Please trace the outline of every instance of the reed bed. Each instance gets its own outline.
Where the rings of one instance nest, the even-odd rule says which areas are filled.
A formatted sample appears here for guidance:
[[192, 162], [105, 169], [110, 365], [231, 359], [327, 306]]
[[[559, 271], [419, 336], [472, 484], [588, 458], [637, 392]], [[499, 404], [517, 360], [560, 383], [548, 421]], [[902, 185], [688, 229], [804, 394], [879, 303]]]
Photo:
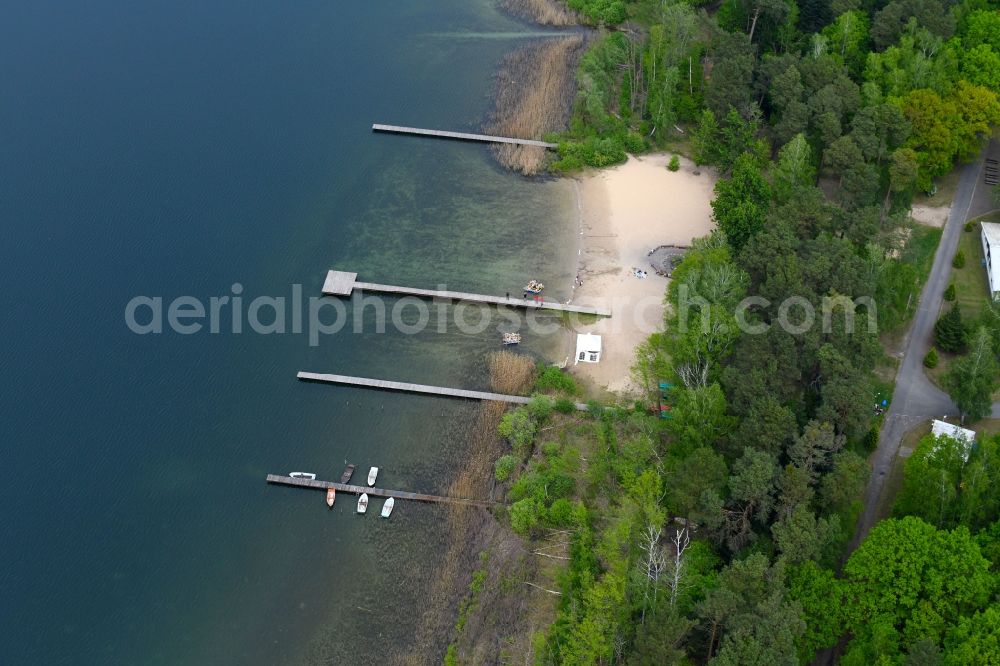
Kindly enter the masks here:
[[[479, 553], [484, 550], [496, 550], [497, 545], [512, 540], [520, 545], [519, 537], [502, 528], [488, 511], [472, 506], [448, 505], [447, 512], [448, 531], [452, 536], [447, 545], [442, 563], [429, 587], [425, 608], [417, 633], [408, 653], [393, 661], [409, 666], [439, 660], [453, 632], [457, 602], [468, 593], [472, 572], [480, 566]], [[496, 460], [509, 450], [497, 434], [497, 427], [507, 408], [506, 403], [482, 401], [467, 432], [468, 450], [460, 471], [446, 492], [448, 496], [479, 499], [492, 499], [494, 484], [493, 467]], [[493, 391], [514, 394], [526, 392], [534, 383], [536, 371], [534, 363], [529, 357], [506, 351], [490, 353], [486, 359]], [[508, 544], [498, 550], [504, 554], [524, 551]], [[507, 556], [492, 561], [491, 568], [507, 561]]]
[[556, 0], [501, 0], [498, 5], [507, 12], [541, 25], [554, 26], [565, 26], [574, 25], [578, 22], [576, 14]]
[[[510, 54], [502, 61], [494, 89], [494, 107], [485, 129], [488, 134], [530, 139], [543, 139], [545, 135], [565, 129], [571, 112], [575, 89], [575, 69], [586, 43], [586, 37], [580, 33], [533, 43]], [[544, 169], [546, 159], [545, 148], [505, 144], [497, 144], [491, 149], [502, 165], [527, 175], [537, 174]]]
[[490, 353], [487, 357], [487, 364], [489, 371], [491, 388], [494, 392], [512, 395], [522, 395], [533, 385], [536, 378], [536, 369], [532, 358], [504, 350]]

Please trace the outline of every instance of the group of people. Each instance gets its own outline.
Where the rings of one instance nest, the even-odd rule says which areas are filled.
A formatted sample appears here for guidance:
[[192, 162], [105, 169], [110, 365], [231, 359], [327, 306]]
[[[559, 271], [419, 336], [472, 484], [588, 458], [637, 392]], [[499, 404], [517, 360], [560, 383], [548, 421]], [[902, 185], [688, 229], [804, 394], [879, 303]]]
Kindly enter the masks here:
[[632, 271], [634, 276], [639, 279], [645, 279], [647, 276], [647, 272], [636, 267], [633, 267]]

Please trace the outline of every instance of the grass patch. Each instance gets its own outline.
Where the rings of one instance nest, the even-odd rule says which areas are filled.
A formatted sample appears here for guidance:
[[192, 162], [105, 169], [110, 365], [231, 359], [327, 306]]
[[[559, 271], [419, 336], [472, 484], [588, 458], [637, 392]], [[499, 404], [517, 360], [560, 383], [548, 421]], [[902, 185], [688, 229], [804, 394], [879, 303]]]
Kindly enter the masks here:
[[966, 321], [971, 321], [978, 317], [989, 298], [989, 294], [986, 271], [982, 264], [984, 257], [981, 241], [981, 229], [977, 221], [970, 232], [962, 231], [957, 251], [964, 252], [966, 259], [965, 267], [959, 268], [953, 268], [951, 274], [951, 281], [955, 286], [956, 300]]

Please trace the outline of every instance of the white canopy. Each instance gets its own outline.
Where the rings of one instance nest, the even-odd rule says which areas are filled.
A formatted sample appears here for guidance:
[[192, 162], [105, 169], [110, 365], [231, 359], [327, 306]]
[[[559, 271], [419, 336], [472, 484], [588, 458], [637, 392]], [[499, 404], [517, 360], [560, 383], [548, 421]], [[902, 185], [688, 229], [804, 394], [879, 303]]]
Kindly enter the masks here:
[[593, 334], [578, 334], [577, 338], [576, 359], [577, 365], [580, 361], [591, 363], [595, 363], [599, 362], [602, 348], [602, 343], [601, 336]]

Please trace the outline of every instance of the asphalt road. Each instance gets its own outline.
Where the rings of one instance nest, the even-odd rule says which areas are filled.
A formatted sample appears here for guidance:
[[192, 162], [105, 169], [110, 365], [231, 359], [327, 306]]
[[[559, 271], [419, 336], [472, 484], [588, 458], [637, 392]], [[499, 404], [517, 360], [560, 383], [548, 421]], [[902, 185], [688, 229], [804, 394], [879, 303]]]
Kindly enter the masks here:
[[[904, 434], [912, 427], [931, 418], [958, 415], [959, 411], [948, 395], [932, 384], [924, 373], [922, 361], [930, 346], [934, 326], [941, 308], [944, 293], [949, 281], [952, 260], [955, 255], [964, 224], [969, 217], [977, 189], [984, 189], [979, 180], [985, 152], [975, 162], [962, 166], [956, 193], [929, 276], [920, 297], [919, 306], [905, 341], [903, 359], [896, 377], [893, 398], [885, 418], [877, 447], [871, 459], [873, 464], [872, 475], [865, 491], [864, 506], [849, 550], [854, 551], [874, 524], [886, 480]], [[1000, 413], [1000, 404], [994, 404], [994, 414]]]

